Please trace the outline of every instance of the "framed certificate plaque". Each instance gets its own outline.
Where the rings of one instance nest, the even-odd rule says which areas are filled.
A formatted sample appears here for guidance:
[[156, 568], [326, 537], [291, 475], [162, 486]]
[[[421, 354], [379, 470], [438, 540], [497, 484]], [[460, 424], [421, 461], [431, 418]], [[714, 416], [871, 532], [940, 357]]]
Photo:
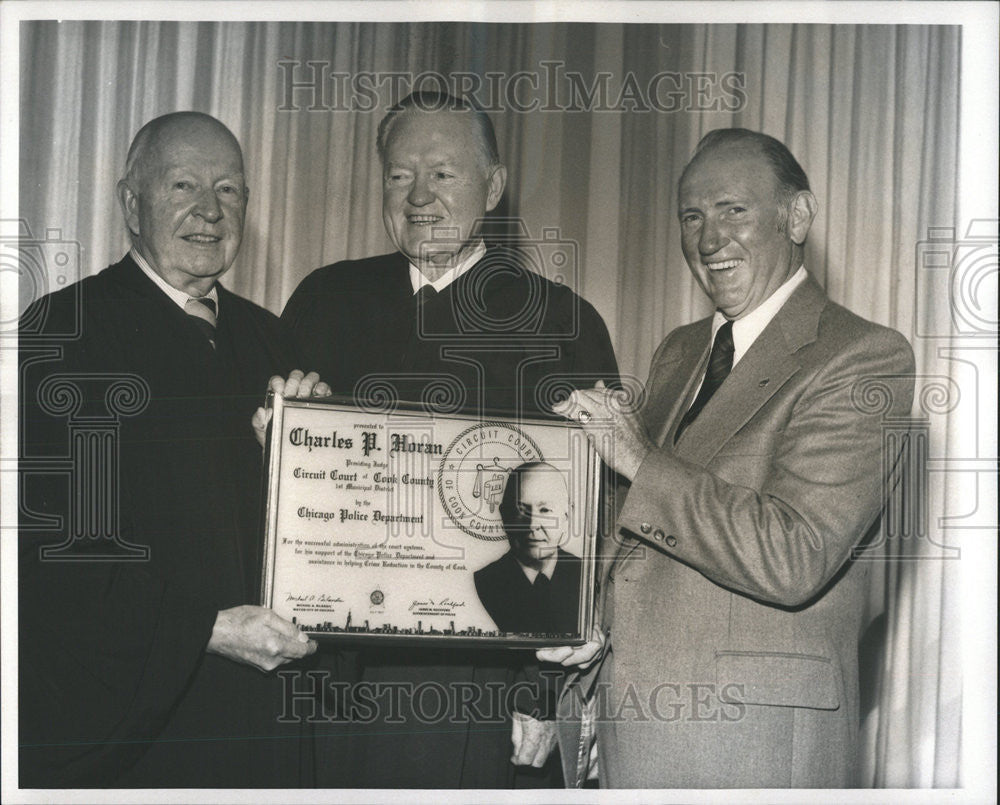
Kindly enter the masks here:
[[601, 459], [580, 429], [570, 422], [476, 417], [398, 408], [388, 412], [362, 407], [344, 400], [286, 400], [271, 394], [268, 401], [273, 413], [265, 460], [267, 468], [262, 603], [318, 639], [522, 647], [581, 644], [591, 631]]

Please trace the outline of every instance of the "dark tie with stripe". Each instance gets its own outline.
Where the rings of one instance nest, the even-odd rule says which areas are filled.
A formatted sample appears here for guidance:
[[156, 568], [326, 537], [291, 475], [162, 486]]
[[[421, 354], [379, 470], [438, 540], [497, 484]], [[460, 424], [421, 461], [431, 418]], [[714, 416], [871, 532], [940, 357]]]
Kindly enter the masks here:
[[728, 321], [718, 329], [709, 358], [708, 365], [703, 383], [692, 405], [684, 415], [675, 433], [674, 441], [675, 445], [681, 434], [696, 418], [702, 409], [728, 376], [732, 369], [734, 353], [734, 345], [732, 333], [732, 322]]
[[215, 347], [215, 336], [217, 317], [216, 303], [213, 299], [206, 297], [189, 297], [184, 308], [191, 318], [207, 337], [213, 348]]

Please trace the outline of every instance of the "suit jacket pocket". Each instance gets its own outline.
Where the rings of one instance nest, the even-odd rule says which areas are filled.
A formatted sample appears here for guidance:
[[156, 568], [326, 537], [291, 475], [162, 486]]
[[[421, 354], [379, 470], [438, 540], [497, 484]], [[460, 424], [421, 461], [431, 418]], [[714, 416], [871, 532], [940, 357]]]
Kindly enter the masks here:
[[836, 669], [830, 659], [821, 656], [780, 652], [759, 652], [719, 651], [715, 656], [717, 688], [721, 700], [737, 704], [747, 704], [800, 707], [829, 710], [837, 710], [841, 704]]

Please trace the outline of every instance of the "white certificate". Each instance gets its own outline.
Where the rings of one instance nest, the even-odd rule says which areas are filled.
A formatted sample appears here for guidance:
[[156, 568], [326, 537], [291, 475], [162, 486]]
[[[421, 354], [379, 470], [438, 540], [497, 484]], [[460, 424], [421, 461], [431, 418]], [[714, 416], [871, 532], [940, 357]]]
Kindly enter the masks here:
[[341, 402], [272, 399], [268, 401], [274, 411], [268, 443], [262, 603], [318, 639], [527, 646], [582, 644], [592, 621], [600, 457], [573, 423], [433, 414], [414, 409], [383, 412]]

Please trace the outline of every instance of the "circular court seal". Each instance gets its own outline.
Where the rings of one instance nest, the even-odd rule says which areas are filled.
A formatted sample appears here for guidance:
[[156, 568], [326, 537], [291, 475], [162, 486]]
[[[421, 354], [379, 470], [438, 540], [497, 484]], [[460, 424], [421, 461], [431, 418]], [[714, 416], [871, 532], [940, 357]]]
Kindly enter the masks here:
[[524, 431], [508, 423], [493, 421], [486, 421], [465, 429], [455, 438], [444, 453], [438, 472], [438, 490], [443, 507], [453, 523], [468, 535], [485, 541], [498, 541], [507, 539], [499, 513], [499, 506], [509, 472], [523, 463], [544, 460], [540, 448]]

